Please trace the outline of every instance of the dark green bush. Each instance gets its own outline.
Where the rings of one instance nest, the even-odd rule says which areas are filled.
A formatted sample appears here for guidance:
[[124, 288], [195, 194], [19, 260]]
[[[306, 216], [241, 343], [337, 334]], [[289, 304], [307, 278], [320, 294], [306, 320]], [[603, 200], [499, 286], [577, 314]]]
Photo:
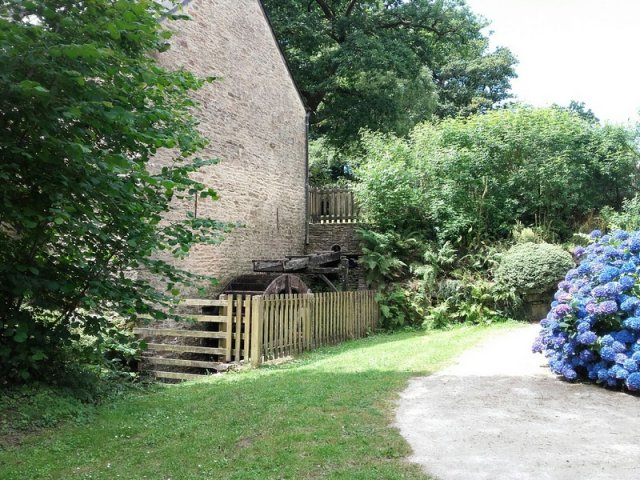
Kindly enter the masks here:
[[514, 246], [503, 255], [499, 265], [496, 270], [495, 275], [497, 283], [507, 289], [513, 289], [522, 295], [547, 291], [555, 286], [565, 275], [567, 271], [575, 266], [572, 256], [559, 246], [546, 243], [525, 243]]

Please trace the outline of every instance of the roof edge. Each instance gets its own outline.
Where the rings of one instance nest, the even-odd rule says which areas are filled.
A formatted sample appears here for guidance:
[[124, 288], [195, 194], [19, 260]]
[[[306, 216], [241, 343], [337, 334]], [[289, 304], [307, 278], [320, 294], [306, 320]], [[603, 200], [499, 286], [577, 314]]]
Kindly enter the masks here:
[[[292, 73], [292, 69], [278, 40], [273, 24], [265, 7], [262, 0], [256, 0], [271, 32], [274, 41], [277, 47], [286, 69], [302, 105], [306, 112], [311, 112], [311, 110], [308, 106], [302, 94], [298, 83]], [[181, 0], [178, 2], [171, 2], [175, 4], [175, 7], [168, 11], [166, 15], [171, 15], [178, 11], [181, 8], [186, 6], [194, 0]]]

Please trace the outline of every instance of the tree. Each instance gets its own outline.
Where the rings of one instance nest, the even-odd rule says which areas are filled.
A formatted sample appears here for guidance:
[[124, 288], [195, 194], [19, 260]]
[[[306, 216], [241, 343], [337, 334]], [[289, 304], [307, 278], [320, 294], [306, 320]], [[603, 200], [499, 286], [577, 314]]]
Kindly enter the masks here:
[[595, 123], [597, 123], [600, 121], [592, 110], [586, 106], [584, 102], [573, 100], [571, 100], [567, 109], [568, 110], [575, 113], [585, 120]]
[[[189, 93], [205, 82], [186, 71], [167, 71], [156, 64], [152, 55], [167, 49], [170, 33], [160, 26], [163, 9], [153, 0], [37, 0], [6, 0], [0, 3], [0, 179], [3, 184], [0, 194], [0, 378], [25, 379], [62, 360], [62, 352], [84, 335], [96, 336], [98, 348], [102, 338], [113, 333], [110, 318], [115, 314], [134, 321], [141, 313], [165, 319], [165, 309], [179, 293], [179, 287], [201, 280], [172, 266], [166, 254], [185, 256], [194, 243], [219, 241], [222, 225], [213, 220], [189, 216], [172, 224], [162, 220], [172, 202], [197, 196], [216, 198], [216, 192], [190, 179], [189, 174], [210, 162], [192, 156], [207, 143], [196, 130]], [[176, 152], [172, 164], [153, 172], [148, 163], [161, 148]], [[153, 287], [162, 282], [162, 290]]]
[[361, 128], [404, 135], [416, 124], [431, 117], [434, 112], [443, 115], [472, 112], [487, 108], [508, 97], [509, 81], [514, 75], [515, 59], [507, 49], [488, 52], [488, 42], [480, 30], [487, 24], [471, 12], [462, 0], [274, 0], [265, 0], [266, 5], [280, 42], [307, 104], [312, 111], [313, 132], [316, 137], [326, 135], [334, 144], [343, 145], [355, 141]]

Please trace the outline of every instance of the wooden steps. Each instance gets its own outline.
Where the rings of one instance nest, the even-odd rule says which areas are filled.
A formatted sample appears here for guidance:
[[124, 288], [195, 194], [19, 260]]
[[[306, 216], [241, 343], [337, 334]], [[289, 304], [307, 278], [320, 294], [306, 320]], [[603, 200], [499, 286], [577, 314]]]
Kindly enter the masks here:
[[181, 380], [196, 380], [204, 378], [207, 375], [199, 374], [195, 374], [180, 372], [151, 371], [150, 373], [155, 377], [160, 379]]
[[174, 358], [167, 358], [151, 356], [145, 357], [145, 361], [154, 365], [175, 366], [198, 368], [202, 368], [210, 370], [215, 370], [219, 372], [226, 371], [230, 368], [230, 364], [219, 362], [208, 361], [190, 360]]
[[196, 308], [201, 310], [195, 314], [185, 313], [184, 317], [194, 322], [186, 322], [178, 326], [170, 325], [165, 328], [159, 324], [135, 328], [134, 332], [139, 338], [146, 339], [149, 354], [144, 356], [143, 367], [152, 375], [159, 379], [168, 380], [193, 380], [212, 373], [218, 373], [226, 371], [247, 358], [249, 351], [248, 325], [251, 301], [249, 296], [231, 295], [220, 299], [186, 299], [181, 302], [181, 306]]

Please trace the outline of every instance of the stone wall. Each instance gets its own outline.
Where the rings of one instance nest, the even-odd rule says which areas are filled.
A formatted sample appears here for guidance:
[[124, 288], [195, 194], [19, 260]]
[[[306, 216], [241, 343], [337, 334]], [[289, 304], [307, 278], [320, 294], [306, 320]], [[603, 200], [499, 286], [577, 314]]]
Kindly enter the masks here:
[[[199, 246], [179, 265], [193, 272], [214, 275], [223, 285], [234, 276], [252, 271], [251, 259], [279, 258], [287, 254], [302, 254], [304, 249], [305, 223], [306, 133], [305, 108], [292, 80], [259, 0], [193, 0], [185, 4], [184, 12], [191, 17], [190, 21], [166, 21], [167, 27], [175, 31], [170, 50], [159, 57], [160, 64], [170, 68], [183, 67], [201, 76], [215, 76], [220, 79], [193, 94], [199, 103], [197, 115], [201, 123], [199, 128], [210, 140], [210, 146], [200, 155], [204, 158], [220, 158], [220, 164], [205, 169], [194, 177], [218, 191], [220, 201], [199, 200], [198, 215], [244, 225], [226, 236], [226, 241], [217, 246]], [[183, 205], [172, 210], [171, 218], [183, 217], [187, 209], [193, 210], [194, 205]], [[170, 160], [170, 155], [166, 153], [157, 158], [156, 163], [161, 164]]]
[[340, 245], [342, 254], [349, 255], [361, 255], [360, 239], [356, 231], [357, 228], [362, 227], [362, 225], [353, 223], [351, 224], [333, 224], [329, 223], [319, 224], [309, 224], [309, 239], [306, 250], [308, 254], [319, 251], [330, 251], [334, 245]]

